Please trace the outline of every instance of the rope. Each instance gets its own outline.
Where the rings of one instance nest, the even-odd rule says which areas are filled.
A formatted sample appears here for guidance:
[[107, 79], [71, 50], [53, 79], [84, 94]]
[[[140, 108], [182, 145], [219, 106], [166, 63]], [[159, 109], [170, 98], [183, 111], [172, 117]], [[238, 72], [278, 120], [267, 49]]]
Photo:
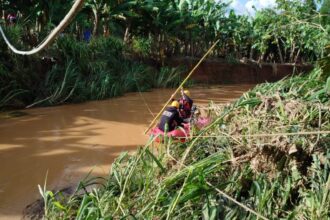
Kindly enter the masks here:
[[306, 131], [302, 132], [286, 133], [282, 133], [264, 134], [256, 134], [238, 135], [208, 135], [200, 136], [182, 137], [176, 137], [176, 139], [180, 139], [197, 138], [207, 138], [224, 137], [246, 137], [250, 138], [257, 137], [270, 137], [285, 136], [304, 135], [317, 135], [326, 134], [330, 134], [330, 131], [313, 131], [307, 132], [309, 131]]
[[180, 85], [175, 91], [169, 99], [165, 104], [163, 107], [150, 124], [148, 128], [145, 130], [144, 134], [147, 134], [148, 130], [149, 131], [156, 121], [160, 116], [165, 109], [167, 105], [171, 102], [172, 99], [179, 91], [191, 76], [199, 66], [205, 59], [208, 55], [214, 48], [218, 43], [220, 40], [219, 38], [209, 49], [195, 66], [188, 75], [183, 81]]
[[68, 26], [70, 22], [78, 12], [84, 4], [84, 0], [76, 0], [72, 7], [68, 13], [63, 19], [60, 23], [48, 36], [39, 46], [29, 51], [22, 51], [17, 49], [10, 43], [3, 30], [1, 26], [0, 27], [0, 32], [4, 40], [10, 49], [15, 53], [21, 55], [31, 55], [35, 54], [39, 52], [52, 43], [53, 40]]
[[150, 107], [146, 101], [143, 95], [142, 96], [142, 92], [138, 89], [138, 91], [140, 95], [140, 96], [147, 108], [149, 112], [152, 116], [152, 117], [156, 117], [155, 116]]
[[[251, 213], [262, 219], [267, 220], [269, 219], [265, 217], [259, 213], [250, 208], [244, 204], [238, 201], [224, 192], [219, 189], [211, 184], [209, 181], [206, 181], [206, 184], [213, 188], [215, 190], [224, 197], [230, 200], [242, 208]], [[325, 134], [330, 134], [330, 131], [317, 131], [315, 132], [302, 132], [288, 133], [268, 134], [262, 134], [242, 135], [233, 135], [231, 136], [238, 137], [260, 137], [279, 136], [283, 136], [288, 135], [286, 136], [293, 135], [303, 135], [318, 134], [316, 135]], [[229, 137], [225, 135], [221, 135], [215, 136], [209, 135], [211, 136], [192, 136], [195, 137], [202, 137], [200, 138], [207, 137]], [[168, 154], [168, 156], [178, 163], [182, 165], [181, 166], [187, 167], [186, 165], [181, 162], [177, 161], [172, 155]]]
[[[264, 220], [268, 220], [269, 219], [255, 211], [244, 204], [238, 201], [229, 195], [219, 189], [213, 185], [208, 181], [206, 181], [206, 184], [213, 188], [215, 190], [224, 197], [228, 199], [247, 211], [251, 213]], [[330, 134], [330, 131], [317, 131], [315, 132], [302, 132], [288, 133], [268, 134], [262, 134], [242, 135], [234, 135], [232, 136], [241, 137], [260, 137], [279, 136], [283, 136], [288, 135], [286, 136], [293, 135], [303, 135], [318, 134], [316, 135], [325, 134]], [[177, 161], [172, 155], [168, 154], [168, 156], [178, 163], [185, 167], [187, 167], [186, 165], [181, 162]], [[211, 136], [198, 136], [201, 137], [224, 137], [228, 137], [224, 135], [215, 136], [209, 135]], [[197, 136], [192, 136], [195, 137], [199, 137]]]
[[[269, 220], [269, 219], [265, 217], [259, 213], [258, 213], [252, 209], [240, 202], [239, 202], [235, 199], [219, 189], [213, 185], [208, 181], [206, 181], [206, 184], [213, 188], [215, 190], [224, 197], [230, 200], [242, 208], [251, 213], [264, 220]], [[180, 163], [180, 162], [175, 159], [172, 155], [168, 154], [169, 157], [175, 161], [175, 162]], [[184, 167], [188, 167], [184, 164], [180, 164], [183, 165]]]
[[198, 107], [198, 110], [217, 110], [222, 107], [227, 105], [225, 104], [216, 104], [218, 105], [214, 105], [209, 107], [206, 106], [202, 106]]
[[206, 181], [206, 184], [213, 188], [220, 194], [233, 202], [239, 206], [243, 208], [247, 211], [254, 214], [255, 215], [260, 218], [266, 220], [267, 220], [269, 219], [265, 217], [259, 213], [258, 213], [252, 209], [240, 202], [239, 202], [232, 197], [227, 194], [214, 186], [210, 183], [211, 182]]
[[152, 116], [153, 117], [155, 117], [153, 112], [152, 111], [150, 107], [146, 101], [146, 100], [142, 94], [142, 93], [139, 88], [139, 85], [135, 77], [135, 80], [137, 88], [138, 91], [142, 100], [146, 106], [149, 112]]

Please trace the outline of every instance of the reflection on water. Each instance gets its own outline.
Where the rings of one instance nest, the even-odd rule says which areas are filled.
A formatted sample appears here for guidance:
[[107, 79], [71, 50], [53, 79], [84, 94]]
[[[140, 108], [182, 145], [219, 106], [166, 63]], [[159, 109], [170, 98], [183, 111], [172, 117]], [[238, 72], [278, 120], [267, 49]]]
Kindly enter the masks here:
[[[108, 100], [71, 105], [43, 108], [38, 108], [24, 111], [20, 117], [7, 119], [1, 118], [0, 123], [0, 219], [19, 219], [25, 206], [39, 198], [37, 186], [44, 183], [45, 176], [48, 170], [47, 189], [60, 189], [74, 184], [92, 169], [94, 175], [107, 175], [111, 162], [123, 151], [134, 151], [138, 145], [144, 145], [148, 138], [143, 133], [152, 117], [140, 95], [136, 93], [125, 94], [125, 96]], [[207, 104], [211, 99], [216, 103], [225, 103], [237, 98], [244, 92], [250, 89], [253, 85], [236, 85], [234, 86], [222, 86], [207, 88], [198, 87], [191, 90], [192, 96], [198, 104]], [[157, 113], [170, 96], [174, 90], [162, 89], [150, 92], [142, 93], [152, 112]]]

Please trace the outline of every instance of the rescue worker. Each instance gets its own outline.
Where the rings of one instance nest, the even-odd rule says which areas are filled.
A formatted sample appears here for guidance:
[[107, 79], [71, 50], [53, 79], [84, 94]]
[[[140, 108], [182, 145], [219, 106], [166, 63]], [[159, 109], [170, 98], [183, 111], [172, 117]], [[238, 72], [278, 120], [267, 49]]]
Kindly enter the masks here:
[[9, 15], [8, 13], [7, 20], [9, 25], [14, 25], [16, 22], [17, 18], [15, 14], [11, 13]]
[[180, 114], [180, 116], [184, 119], [186, 119], [191, 117], [191, 112], [193, 104], [193, 100], [190, 98], [190, 94], [189, 90], [183, 90], [182, 88], [181, 92], [182, 96], [179, 100], [180, 106], [179, 110]]
[[161, 131], [165, 131], [166, 126], [168, 126], [168, 128], [167, 132], [169, 132], [175, 130], [177, 126], [182, 126], [183, 119], [180, 117], [179, 112], [178, 110], [180, 105], [178, 101], [173, 101], [171, 104], [171, 106], [167, 107], [163, 113], [159, 124], [158, 123], [158, 127]]

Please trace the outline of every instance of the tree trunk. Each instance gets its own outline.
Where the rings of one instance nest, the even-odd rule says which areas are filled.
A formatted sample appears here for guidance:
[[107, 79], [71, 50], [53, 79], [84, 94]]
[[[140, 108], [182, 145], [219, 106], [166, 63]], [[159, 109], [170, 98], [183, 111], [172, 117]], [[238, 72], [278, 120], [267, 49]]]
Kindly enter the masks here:
[[190, 49], [190, 56], [193, 57], [194, 56], [193, 51], [194, 47], [193, 49], [193, 43], [192, 34], [190, 30], [189, 35]]
[[5, 13], [4, 4], [4, 0], [1, 0], [1, 17], [4, 21], [5, 19]]
[[44, 10], [42, 15], [40, 19], [40, 31], [44, 31], [48, 21], [47, 14], [46, 10]]
[[164, 66], [165, 62], [165, 46], [164, 41], [165, 43], [165, 34], [163, 34], [161, 35], [160, 48], [160, 52], [161, 66]]
[[38, 18], [36, 18], [35, 31], [36, 32], [40, 32], [40, 23]]
[[77, 21], [75, 25], [76, 33], [75, 31], [76, 37], [76, 39], [80, 41], [82, 40], [83, 30], [82, 32], [81, 27], [78, 23]]
[[299, 57], [300, 53], [301, 50], [299, 49], [296, 55], [294, 62], [296, 64]]
[[253, 60], [253, 51], [254, 53], [253, 48], [251, 45], [250, 49], [249, 58], [251, 60]]
[[131, 22], [129, 21], [126, 28], [124, 36], [124, 40], [123, 38], [125, 44], [126, 43], [127, 43], [129, 38], [129, 34], [131, 26]]
[[293, 43], [291, 47], [291, 51], [290, 55], [289, 60], [291, 63], [294, 61], [294, 54], [296, 47], [295, 48], [295, 43]]
[[266, 52], [262, 53], [258, 61], [258, 63], [260, 63], [264, 62], [265, 53]]
[[97, 9], [93, 9], [94, 20], [93, 35], [93, 36], [97, 36], [98, 34], [99, 18], [99, 14]]
[[[285, 63], [287, 60], [287, 55], [288, 57], [287, 51], [284, 47], [284, 55], [283, 59]], [[281, 42], [283, 43], [284, 46], [285, 44], [285, 43], [281, 38]]]
[[283, 57], [279, 42], [278, 38], [276, 38], [278, 51], [279, 52], [280, 62], [283, 63], [284, 63]]
[[158, 50], [157, 53], [158, 57], [158, 61], [160, 64], [162, 60], [161, 56], [162, 58], [161, 49], [161, 35], [159, 32], [157, 39], [158, 37], [157, 42], [157, 46]]
[[109, 37], [110, 35], [110, 28], [109, 27], [110, 19], [108, 16], [105, 20], [105, 24], [103, 24], [103, 36], [105, 37]]
[[189, 47], [188, 38], [186, 34], [185, 39], [184, 46], [185, 44], [184, 49], [185, 47], [184, 51], [184, 55], [187, 56], [188, 56], [189, 51]]

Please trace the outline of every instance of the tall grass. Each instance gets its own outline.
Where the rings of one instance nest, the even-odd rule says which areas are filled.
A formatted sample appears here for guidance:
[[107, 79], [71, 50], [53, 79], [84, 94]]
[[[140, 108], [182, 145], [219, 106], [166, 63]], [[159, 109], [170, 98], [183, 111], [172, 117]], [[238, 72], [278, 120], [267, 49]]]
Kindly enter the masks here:
[[185, 69], [181, 67], [172, 68], [170, 67], [162, 67], [159, 72], [154, 75], [154, 86], [158, 88], [164, 88], [171, 87], [173, 88], [179, 86], [181, 82], [183, 79], [183, 73]]
[[[111, 172], [103, 183], [82, 195], [78, 193], [59, 201], [68, 211], [54, 210], [54, 205], [49, 206], [46, 218], [54, 219], [70, 219], [74, 218], [89, 219], [251, 219], [258, 218], [219, 193], [218, 189], [269, 219], [329, 219], [330, 214], [329, 207], [330, 201], [329, 192], [330, 180], [329, 176], [330, 146], [330, 134], [310, 135], [288, 135], [253, 137], [240, 136], [251, 134], [288, 133], [304, 131], [330, 130], [329, 95], [323, 91], [327, 84], [328, 73], [317, 67], [310, 75], [292, 77], [276, 83], [260, 85], [242, 96], [237, 102], [232, 105], [219, 108], [212, 113], [214, 120], [211, 125], [196, 133], [194, 138], [185, 143], [176, 143], [169, 139], [153, 153], [154, 147], [148, 144], [133, 155], [123, 154], [112, 164]], [[199, 137], [199, 134], [212, 136], [207, 138]]]
[[18, 97], [18, 96], [27, 92], [26, 90], [18, 89], [7, 92], [9, 91], [7, 91], [8, 87], [8, 86], [0, 89], [0, 110], [4, 108], [12, 105], [13, 104], [12, 101], [13, 100]]
[[[25, 102], [32, 102], [31, 93], [33, 87], [37, 87], [39, 84], [38, 75], [35, 69], [37, 69], [39, 65], [36, 65], [38, 57], [36, 56], [26, 57], [18, 56], [12, 53], [8, 50], [7, 46], [4, 41], [0, 40], [0, 109], [7, 108], [11, 108], [24, 107]], [[26, 49], [22, 40], [23, 27], [19, 25], [16, 25], [11, 27], [5, 27], [4, 30], [9, 38], [13, 41], [15, 46], [19, 48]]]
[[[54, 45], [41, 55], [26, 57], [16, 56], [10, 52], [3, 41], [0, 41], [0, 108], [16, 107], [28, 107], [44, 105], [55, 105], [64, 103], [79, 102], [90, 100], [97, 100], [109, 98], [121, 95], [126, 92], [145, 91], [155, 87], [174, 87], [180, 83], [182, 71], [176, 68], [163, 68], [159, 71], [152, 67], [128, 58], [125, 54], [129, 53], [130, 49], [126, 48], [121, 40], [112, 37], [108, 38], [99, 37], [94, 39], [89, 43], [78, 41], [71, 35], [64, 35], [57, 40]], [[21, 48], [25, 45], [22, 35], [22, 28], [18, 25], [12, 27], [8, 27], [6, 32], [12, 41], [16, 42], [18, 47]], [[45, 62], [42, 60], [42, 56], [47, 57]], [[50, 57], [52, 62], [47, 60]]]

